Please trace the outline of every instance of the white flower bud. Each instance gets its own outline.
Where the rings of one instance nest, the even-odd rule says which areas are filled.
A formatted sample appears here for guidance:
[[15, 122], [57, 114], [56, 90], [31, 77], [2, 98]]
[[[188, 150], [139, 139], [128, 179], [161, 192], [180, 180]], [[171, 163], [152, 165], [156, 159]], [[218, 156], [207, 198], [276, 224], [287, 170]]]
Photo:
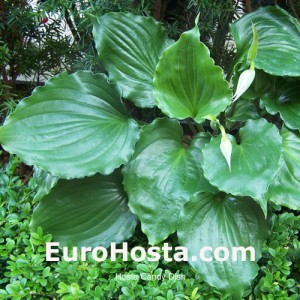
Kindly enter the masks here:
[[233, 102], [234, 102], [239, 99], [244, 92], [249, 88], [253, 81], [255, 77], [255, 69], [252, 69], [252, 68], [242, 72], [239, 78], [237, 88], [235, 93], [233, 97]]
[[220, 149], [222, 153], [226, 160], [229, 167], [230, 173], [231, 171], [231, 159], [232, 149], [232, 145], [226, 134], [224, 135], [222, 135], [220, 147]]

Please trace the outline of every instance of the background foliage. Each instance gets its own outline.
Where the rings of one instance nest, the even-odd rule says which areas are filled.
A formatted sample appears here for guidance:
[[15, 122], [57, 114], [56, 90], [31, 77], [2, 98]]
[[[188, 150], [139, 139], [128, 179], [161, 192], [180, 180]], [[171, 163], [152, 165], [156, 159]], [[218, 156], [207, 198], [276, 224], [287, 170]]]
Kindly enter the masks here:
[[[1, 74], [0, 95], [1, 110], [7, 113], [13, 110], [17, 101], [30, 93], [33, 88], [43, 82], [45, 78], [59, 73], [63, 70], [74, 71], [81, 69], [86, 69], [96, 71], [103, 71], [92, 38], [92, 26], [86, 15], [91, 14], [100, 15], [113, 11], [126, 11], [147, 16], [152, 15], [156, 19], [162, 22], [168, 31], [168, 35], [172, 38], [177, 39], [183, 31], [193, 27], [194, 18], [200, 12], [201, 16], [199, 26], [201, 34], [201, 40], [208, 46], [215, 61], [227, 71], [235, 50], [230, 42], [229, 25], [232, 21], [240, 17], [245, 11], [249, 12], [259, 6], [278, 4], [285, 8], [290, 14], [299, 19], [300, 11], [300, 6], [298, 2], [281, 0], [226, 0], [222, 1], [216, 0], [141, 0], [95, 0], [89, 1], [61, 0], [57, 1], [51, 0], [16, 0], [10, 1], [0, 0], [0, 70]], [[135, 115], [140, 116], [148, 121], [159, 114], [155, 108], [150, 111], [136, 109], [129, 105]], [[26, 77], [26, 83], [19, 80]]]

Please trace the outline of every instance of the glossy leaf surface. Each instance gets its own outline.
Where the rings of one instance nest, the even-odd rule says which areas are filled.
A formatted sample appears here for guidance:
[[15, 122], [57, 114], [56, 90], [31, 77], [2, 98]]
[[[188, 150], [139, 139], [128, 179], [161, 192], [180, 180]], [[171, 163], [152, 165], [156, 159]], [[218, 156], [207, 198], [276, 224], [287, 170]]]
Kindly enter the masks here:
[[158, 119], [151, 124], [144, 127], [142, 131], [141, 138], [136, 146], [136, 150], [132, 159], [124, 169], [124, 185], [129, 197], [129, 206], [132, 212], [136, 214], [141, 222], [143, 232], [147, 235], [150, 244], [154, 245], [162, 241], [177, 229], [178, 217], [183, 205], [193, 193], [200, 191], [213, 191], [215, 190], [207, 181], [203, 176], [201, 164], [202, 159], [201, 150], [205, 144], [209, 140], [207, 136], [199, 135], [195, 136], [190, 145], [184, 145], [182, 141], [183, 135], [182, 128], [176, 120]]
[[242, 99], [241, 100], [237, 102], [232, 116], [228, 116], [227, 118], [228, 120], [233, 122], [240, 121], [246, 121], [249, 119], [254, 119], [254, 120], [259, 118], [259, 113], [258, 115], [257, 109], [255, 105], [252, 101], [249, 101]]
[[94, 75], [89, 72], [82, 71], [71, 75], [61, 74], [47, 81], [44, 87], [37, 88], [30, 97], [22, 100], [15, 111], [6, 120], [4, 124], [0, 129], [0, 143], [11, 153], [17, 154], [28, 166], [33, 164], [44, 169], [53, 175], [63, 178], [76, 178], [93, 175], [97, 172], [108, 174], [127, 161], [133, 152], [135, 143], [139, 137], [139, 129], [137, 123], [129, 117], [120, 101], [120, 92], [116, 85], [108, 84], [106, 75], [100, 74]]
[[299, 23], [284, 10], [276, 6], [269, 6], [265, 7], [262, 7], [244, 16], [229, 27], [237, 46], [237, 54], [239, 60], [246, 60], [253, 36], [252, 31], [252, 25], [253, 23], [258, 32], [258, 48], [255, 60], [255, 66], [257, 69], [261, 69], [270, 74], [281, 76], [300, 76], [300, 70], [299, 66], [300, 56], [300, 28]]
[[48, 173], [45, 171], [36, 167], [34, 169], [34, 173], [33, 178], [35, 182], [37, 185], [37, 191], [34, 197], [33, 202], [35, 203], [42, 199], [44, 196], [48, 194], [51, 190], [57, 183], [59, 179], [57, 176], [53, 176]]
[[220, 136], [212, 138], [210, 142], [203, 148], [203, 166], [204, 174], [211, 184], [215, 185], [221, 190], [237, 196], [249, 196], [260, 202], [262, 207], [266, 212], [266, 203], [262, 202], [261, 198], [265, 193], [279, 166], [279, 162], [281, 154], [281, 137], [276, 127], [263, 119], [258, 120], [250, 120], [246, 122], [245, 126], [240, 129], [239, 134], [239, 145], [234, 137], [228, 134], [232, 142], [231, 173], [229, 170], [225, 160], [219, 148], [220, 142]]
[[127, 204], [127, 196], [123, 189], [122, 182], [122, 177], [118, 169], [113, 174], [106, 176], [98, 174], [93, 176], [82, 179], [66, 180], [59, 180], [58, 184], [39, 203], [37, 207], [34, 211], [31, 223], [31, 228], [34, 232], [40, 225], [44, 231], [53, 235], [53, 240], [60, 243], [61, 246], [66, 245], [70, 241], [76, 246], [94, 247], [98, 246], [109, 247], [111, 242], [121, 243], [131, 237], [134, 231], [137, 221], [135, 216], [130, 211]]
[[266, 109], [270, 114], [274, 115], [279, 112], [282, 119], [287, 127], [300, 130], [300, 119], [299, 115], [300, 109], [300, 81], [290, 82], [281, 79], [276, 82], [274, 90], [272, 92], [262, 95], [261, 100], [262, 104], [266, 107]]
[[152, 18], [144, 17], [126, 13], [108, 13], [101, 17], [94, 23], [93, 34], [98, 53], [106, 68], [109, 73], [109, 79], [118, 84], [122, 89], [123, 97], [133, 102], [140, 107], [154, 107], [155, 105], [152, 92], [154, 71], [161, 55], [166, 47], [170, 45], [172, 41], [168, 39], [165, 29], [157, 22]]
[[271, 184], [268, 191], [266, 197], [270, 200], [279, 205], [282, 205], [290, 208], [300, 210], [300, 133], [297, 131], [291, 131], [286, 128], [282, 128], [283, 150], [283, 157], [282, 161], [281, 166], [274, 180]]
[[229, 88], [228, 82], [224, 80], [222, 69], [214, 64], [214, 62], [210, 57], [208, 48], [199, 40], [200, 35], [197, 27], [193, 29], [183, 33], [177, 42], [165, 50], [156, 69], [154, 80], [154, 98], [159, 108], [168, 116], [172, 118], [183, 119], [190, 117], [199, 123], [204, 121], [204, 117], [210, 114], [217, 116], [221, 112], [231, 103], [232, 92]]
[[[222, 193], [217, 194], [207, 193], [199, 193], [191, 197], [190, 201], [186, 203], [180, 217], [178, 231], [179, 243], [189, 249], [189, 262], [204, 278], [209, 284], [232, 295], [234, 299], [242, 299], [244, 291], [250, 286], [251, 282], [257, 274], [258, 268], [256, 262], [261, 256], [261, 250], [262, 244], [269, 230], [269, 226], [259, 206], [250, 198], [243, 198], [226, 195]], [[199, 251], [204, 247], [210, 247], [214, 250], [219, 247], [227, 247], [229, 254], [228, 260], [224, 261], [217, 261], [213, 256], [212, 251], [205, 251], [205, 257], [213, 257], [211, 262], [200, 260]], [[235, 262], [233, 254], [234, 252], [233, 247], [253, 247], [255, 250], [255, 260], [251, 261], [250, 251], [246, 251], [246, 261], [242, 261], [242, 256], [240, 251]], [[224, 251], [220, 251], [220, 257], [224, 259]], [[192, 259], [193, 255], [196, 259]]]

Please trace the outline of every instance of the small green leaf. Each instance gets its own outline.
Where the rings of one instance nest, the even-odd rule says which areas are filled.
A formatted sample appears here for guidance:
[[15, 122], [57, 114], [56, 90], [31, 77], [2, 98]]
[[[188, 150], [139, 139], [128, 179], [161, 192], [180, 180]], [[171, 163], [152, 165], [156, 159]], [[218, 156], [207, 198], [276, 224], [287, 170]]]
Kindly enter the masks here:
[[58, 291], [57, 292], [61, 294], [66, 293], [70, 292], [69, 291], [69, 288], [67, 284], [63, 282], [60, 282], [59, 285], [58, 284], [60, 290]]
[[19, 294], [20, 290], [19, 284], [18, 286], [17, 283], [15, 284], [10, 284], [6, 285], [6, 291], [12, 296], [17, 296]]
[[300, 70], [299, 66], [300, 56], [300, 27], [298, 21], [292, 17], [283, 9], [278, 6], [262, 7], [250, 13], [246, 14], [240, 19], [230, 26], [230, 30], [237, 46], [237, 60], [242, 61], [246, 61], [251, 44], [253, 39], [252, 24], [254, 24], [259, 36], [258, 48], [255, 60], [255, 68], [261, 69], [270, 74], [281, 76], [300, 76]]
[[150, 269], [147, 265], [143, 264], [138, 264], [137, 266], [137, 270], [141, 273], [150, 273]]
[[269, 188], [267, 193], [266, 198], [279, 205], [282, 205], [294, 209], [299, 210], [300, 208], [300, 142], [300, 133], [297, 131], [291, 131], [286, 128], [282, 128], [283, 150], [283, 156], [281, 166]]
[[60, 299], [63, 300], [74, 300], [74, 296], [72, 295], [65, 295]]
[[132, 291], [127, 287], [122, 287], [122, 289], [121, 289], [124, 295], [129, 296], [127, 297], [132, 297]]
[[263, 119], [258, 120], [250, 120], [246, 122], [245, 126], [240, 129], [239, 134], [239, 145], [233, 136], [229, 135], [228, 136], [232, 144], [231, 173], [219, 148], [221, 137], [215, 137], [203, 148], [203, 166], [204, 176], [208, 179], [210, 183], [216, 186], [221, 190], [237, 196], [250, 196], [259, 202], [266, 213], [266, 202], [262, 198], [275, 175], [278, 169], [281, 152], [281, 137], [276, 127]]
[[72, 283], [70, 287], [70, 291], [72, 295], [78, 295], [78, 294], [80, 290], [80, 288], [78, 284], [76, 283]]
[[0, 141], [5, 149], [12, 153], [17, 154], [26, 164], [35, 165], [47, 171], [54, 176], [58, 176], [62, 178], [79, 178], [92, 175], [98, 172], [105, 174], [111, 173], [122, 164], [126, 163], [133, 152], [135, 144], [139, 137], [139, 129], [137, 123], [129, 117], [120, 101], [121, 95], [117, 86], [109, 83], [107, 77], [102, 74], [95, 74], [85, 71], [81, 71], [70, 75], [62, 74], [54, 77], [46, 82], [45, 86], [37, 88], [30, 97], [21, 101], [14, 112], [6, 120], [4, 124], [0, 129]]
[[[261, 209], [251, 198], [245, 197], [243, 198], [230, 196], [223, 193], [216, 194], [208, 193], [199, 193], [191, 197], [191, 198], [185, 205], [180, 217], [178, 228], [178, 236], [180, 245], [187, 247], [189, 254], [189, 262], [204, 278], [209, 284], [229, 294], [235, 299], [242, 299], [244, 291], [248, 288], [258, 272], [257, 260], [261, 257], [261, 248], [264, 240], [269, 232], [269, 225], [263, 214]], [[251, 261], [250, 251], [246, 251], [246, 261], [241, 261], [242, 255], [238, 250], [237, 260], [234, 262], [234, 255], [235, 251], [234, 247], [254, 247], [254, 261]], [[217, 261], [212, 252], [219, 247], [226, 247], [229, 254], [228, 259], [223, 261]], [[212, 251], [207, 251], [204, 253], [205, 257], [212, 258], [212, 261], [205, 261], [200, 258], [199, 252], [204, 247], [212, 247]], [[226, 255], [222, 250], [220, 256], [222, 258]], [[196, 260], [191, 258], [196, 256]]]
[[121, 243], [131, 237], [134, 231], [137, 221], [130, 211], [127, 204], [127, 197], [123, 189], [122, 182], [122, 177], [118, 169], [112, 175], [104, 176], [99, 174], [82, 179], [66, 180], [59, 180], [56, 186], [39, 203], [33, 213], [31, 224], [31, 230], [35, 231], [40, 225], [44, 232], [53, 234], [53, 240], [63, 246], [67, 244], [69, 240], [76, 246], [94, 247], [99, 246], [109, 247], [111, 242]]
[[154, 83], [154, 98], [159, 108], [167, 115], [172, 118], [183, 119], [190, 117], [199, 123], [203, 122], [205, 117], [210, 114], [218, 116], [230, 103], [232, 94], [228, 82], [224, 80], [224, 76], [221, 68], [215, 65], [213, 60], [210, 57], [208, 48], [199, 40], [200, 34], [197, 26], [193, 29], [183, 33], [177, 42], [165, 50], [159, 62], [155, 72]]
[[277, 114], [279, 112], [282, 119], [285, 123], [285, 125], [291, 129], [296, 129], [300, 130], [300, 120], [299, 116], [300, 106], [300, 80], [289, 82], [283, 79], [278, 79], [275, 84], [273, 91], [265, 94], [261, 96], [261, 102], [265, 107], [268, 112], [273, 115]]
[[194, 137], [190, 145], [183, 144], [183, 132], [181, 126], [177, 121], [168, 119], [158, 119], [151, 124], [143, 128], [141, 137], [136, 146], [136, 150], [132, 159], [123, 170], [124, 174], [124, 185], [129, 197], [129, 206], [132, 212], [136, 214], [141, 222], [142, 230], [147, 236], [150, 244], [154, 245], [162, 241], [177, 229], [179, 213], [182, 209], [183, 205], [193, 193], [200, 191], [215, 191], [215, 188], [211, 186], [204, 177], [201, 164], [202, 160], [201, 148], [210, 140], [207, 135], [199, 134]]
[[153, 99], [152, 91], [154, 71], [161, 55], [166, 47], [173, 43], [168, 38], [165, 30], [160, 23], [156, 22], [153, 18], [139, 16], [127, 13], [108, 13], [94, 21], [93, 34], [98, 53], [108, 72], [110, 80], [118, 84], [122, 89], [123, 97], [131, 101], [140, 107], [154, 107], [155, 103]]
[[2, 289], [0, 289], [0, 296], [4, 298], [2, 299], [8, 299], [8, 295], [9, 296], [7, 291], [6, 291]]

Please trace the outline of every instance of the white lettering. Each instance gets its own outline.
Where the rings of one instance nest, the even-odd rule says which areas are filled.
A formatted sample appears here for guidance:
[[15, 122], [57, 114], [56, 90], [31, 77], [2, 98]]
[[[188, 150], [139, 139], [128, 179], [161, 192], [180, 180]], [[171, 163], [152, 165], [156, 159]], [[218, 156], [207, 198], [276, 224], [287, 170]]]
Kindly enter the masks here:
[[171, 262], [172, 260], [173, 259], [168, 256], [168, 252], [172, 250], [172, 247], [168, 246], [168, 243], [164, 243], [163, 248], [162, 246], [164, 260], [167, 262]]
[[73, 256], [69, 257], [69, 251], [68, 247], [63, 247], [63, 259], [68, 262], [73, 261], [77, 261], [78, 259], [78, 251], [77, 247], [73, 247], [72, 250], [72, 255]]
[[[220, 247], [222, 246], [218, 247], [214, 250], [214, 256], [216, 260], [220, 262], [227, 261], [229, 258], [230, 253], [229, 252], [228, 248], [224, 247]], [[220, 256], [220, 252], [223, 252], [224, 254], [224, 256], [222, 257]]]
[[250, 261], [255, 261], [255, 249], [252, 247], [250, 246], [246, 248], [244, 247], [233, 247], [232, 250], [232, 261], [237, 261], [238, 259], [238, 254], [240, 251], [241, 255], [241, 261], [246, 261], [247, 259], [247, 251], [250, 251]]
[[160, 248], [158, 247], [153, 247], [155, 246], [151, 247], [148, 250], [148, 255], [151, 257], [148, 257], [148, 261], [152, 262], [157, 261], [159, 261], [160, 257], [160, 254], [156, 252], [160, 250]]
[[111, 261], [116, 261], [116, 255], [117, 253], [121, 253], [122, 255], [122, 260], [124, 261], [128, 261], [128, 244], [126, 243], [122, 243], [122, 248], [118, 249], [116, 247], [116, 243], [111, 243]]
[[46, 245], [46, 261], [58, 261], [60, 260], [59, 257], [52, 257], [51, 254], [58, 253], [59, 253], [59, 249], [53, 249], [52, 246], [54, 246], [59, 247], [59, 243], [57, 242], [47, 242]]
[[178, 262], [183, 261], [188, 261], [188, 252], [186, 247], [177, 246], [176, 248], [175, 246], [175, 251], [178, 251], [174, 253], [174, 260]]
[[201, 249], [199, 253], [201, 261], [202, 260], [206, 262], [210, 262], [214, 259], [211, 257], [207, 257], [205, 256], [205, 252], [208, 251], [212, 252], [213, 250], [213, 248], [209, 246], [208, 246], [201, 248]]
[[82, 247], [81, 250], [81, 261], [86, 261], [86, 256], [87, 252], [91, 252], [92, 250], [92, 248], [90, 247]]
[[[103, 262], [108, 256], [108, 252], [107, 252], [106, 248], [99, 246], [100, 247], [95, 247], [92, 251], [92, 257], [95, 261], [99, 262]], [[101, 251], [102, 253], [102, 257], [99, 257], [98, 255], [98, 251]]]
[[[142, 247], [138, 246], [133, 248], [132, 249], [130, 253], [133, 260], [137, 262], [141, 262], [141, 261], [145, 260], [146, 256], [146, 250]], [[140, 252], [140, 257], [137, 256], [137, 252]]]

